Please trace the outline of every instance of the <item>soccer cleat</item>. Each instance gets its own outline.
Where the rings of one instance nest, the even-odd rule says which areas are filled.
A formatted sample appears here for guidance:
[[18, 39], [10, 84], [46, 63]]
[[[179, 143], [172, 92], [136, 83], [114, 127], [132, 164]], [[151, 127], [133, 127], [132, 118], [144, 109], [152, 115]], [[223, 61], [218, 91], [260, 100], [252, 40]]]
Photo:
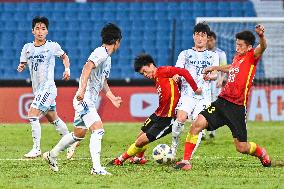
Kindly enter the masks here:
[[184, 162], [180, 161], [182, 162], [177, 162], [174, 168], [176, 169], [185, 170], [189, 170], [193, 167], [192, 166], [188, 161], [188, 163]]
[[107, 171], [102, 167], [100, 168], [102, 169], [98, 169], [92, 168], [91, 170], [91, 174], [94, 175], [113, 175]]
[[123, 165], [123, 161], [121, 161], [117, 158], [116, 158], [112, 160], [108, 163], [108, 165], [112, 165], [119, 166]]
[[79, 142], [80, 141], [78, 141], [74, 143], [68, 148], [67, 149], [67, 154], [66, 158], [69, 160], [74, 156], [76, 147], [78, 146]]
[[43, 157], [45, 160], [49, 165], [49, 166], [51, 169], [52, 170], [55, 172], [58, 172], [59, 168], [58, 168], [56, 159], [55, 157], [51, 157], [50, 154], [50, 152], [45, 152], [43, 155]]
[[29, 158], [35, 158], [41, 156], [41, 150], [35, 149], [33, 148], [31, 151], [24, 155], [24, 157]]
[[209, 137], [212, 139], [215, 138], [216, 131], [214, 130], [215, 131], [211, 131], [207, 132], [209, 133]]
[[259, 158], [261, 162], [264, 167], [270, 167], [271, 165], [271, 161], [269, 156], [268, 153], [267, 153], [265, 148], [262, 148], [262, 157]]
[[142, 165], [147, 163], [147, 159], [146, 161], [145, 157], [140, 158], [135, 156], [136, 157], [133, 157], [129, 158], [129, 162], [133, 164], [142, 164]]

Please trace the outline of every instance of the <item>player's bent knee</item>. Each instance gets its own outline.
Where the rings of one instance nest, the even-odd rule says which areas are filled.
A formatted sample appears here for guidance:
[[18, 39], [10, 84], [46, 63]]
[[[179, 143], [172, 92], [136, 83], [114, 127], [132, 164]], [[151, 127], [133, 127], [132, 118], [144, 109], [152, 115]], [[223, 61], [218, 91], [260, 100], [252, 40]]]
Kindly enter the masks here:
[[141, 135], [137, 140], [136, 139], [135, 146], [140, 147], [142, 147], [149, 143], [149, 140], [146, 134]]
[[76, 141], [80, 141], [84, 139], [85, 137], [85, 135], [79, 135], [81, 136], [75, 135], [74, 131], [72, 134], [73, 139]]

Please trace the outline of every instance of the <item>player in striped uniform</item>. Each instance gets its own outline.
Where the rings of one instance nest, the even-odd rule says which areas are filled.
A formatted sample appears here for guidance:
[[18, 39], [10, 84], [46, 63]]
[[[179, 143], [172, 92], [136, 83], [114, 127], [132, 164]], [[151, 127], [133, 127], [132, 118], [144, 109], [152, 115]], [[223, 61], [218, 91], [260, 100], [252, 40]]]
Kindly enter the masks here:
[[[217, 37], [215, 33], [212, 31], [210, 31], [208, 35], [207, 49], [209, 50], [217, 53], [219, 57], [219, 66], [223, 66], [227, 65], [227, 60], [226, 53], [222, 50], [220, 48], [216, 47], [216, 41]], [[220, 72], [218, 72], [217, 80], [211, 82], [211, 94], [212, 102], [216, 100], [221, 91], [221, 88], [224, 84], [226, 79], [226, 73]], [[208, 133], [210, 138], [214, 138], [216, 133], [215, 130], [213, 131], [209, 131]], [[206, 134], [204, 131], [202, 134], [202, 138], [203, 140], [206, 138]]]
[[[202, 94], [200, 95], [195, 94], [184, 80], [182, 77], [181, 93], [181, 97], [177, 106], [177, 118], [173, 124], [172, 140], [172, 144], [171, 148], [175, 157], [177, 150], [180, 136], [184, 128], [184, 124], [188, 118], [194, 120], [201, 111], [212, 102], [211, 97], [211, 81], [205, 81], [203, 78], [203, 70], [210, 66], [215, 66], [219, 65], [219, 58], [217, 53], [207, 50], [207, 44], [208, 36], [210, 29], [208, 25], [204, 23], [199, 23], [195, 25], [193, 33], [194, 47], [190, 49], [182, 51], [179, 55], [176, 63], [176, 67], [185, 68], [191, 73], [198, 86], [198, 87], [202, 89]], [[210, 76], [211, 80], [215, 80], [217, 77], [217, 73], [211, 73]], [[199, 142], [200, 142], [203, 133], [200, 133]]]
[[[58, 43], [47, 40], [46, 38], [48, 31], [49, 22], [47, 18], [43, 17], [35, 17], [32, 21], [32, 32], [34, 36], [34, 42], [25, 44], [21, 52], [20, 63], [17, 68], [18, 72], [21, 72], [28, 66], [30, 72], [34, 97], [34, 99], [29, 109], [28, 116], [32, 128], [33, 148], [23, 157], [30, 158], [34, 158], [41, 155], [40, 141], [41, 139], [41, 128], [39, 120], [42, 115], [46, 117], [49, 122], [53, 124], [60, 135], [63, 136], [69, 133], [67, 126], [58, 116], [56, 110], [56, 104], [55, 99], [57, 95], [57, 89], [54, 80], [55, 57], [61, 58], [65, 67], [65, 70], [63, 74], [63, 80], [69, 80], [70, 76], [70, 66], [69, 59]], [[67, 158], [70, 159], [74, 153], [75, 144], [67, 150]]]
[[[259, 37], [259, 44], [254, 50], [253, 46], [255, 42], [255, 37], [253, 33], [249, 31], [243, 31], [236, 34], [236, 55], [234, 56], [232, 65], [222, 66], [216, 66], [210, 67], [204, 70], [205, 74], [215, 70], [224, 72], [229, 74], [227, 83], [222, 90], [217, 100], [212, 103], [211, 106], [202, 111], [192, 125], [187, 136], [184, 148], [184, 156], [182, 162], [177, 162], [176, 167], [177, 169], [190, 170], [192, 167], [189, 161], [196, 144], [199, 132], [203, 129], [207, 128], [207, 130], [214, 130], [226, 125], [230, 128], [232, 135], [234, 139], [234, 143], [238, 152], [258, 157], [263, 166], [267, 167], [271, 166], [271, 161], [265, 149], [253, 142], [247, 142], [246, 115], [246, 108], [249, 92], [251, 88], [253, 79], [255, 75], [257, 64], [261, 56], [267, 47], [264, 35], [264, 27], [261, 25], [257, 25], [255, 29], [256, 32]], [[206, 75], [204, 79], [208, 79]]]
[[94, 104], [98, 101], [99, 94], [102, 90], [115, 107], [119, 108], [122, 101], [121, 97], [114, 95], [110, 89], [107, 82], [111, 67], [111, 55], [117, 51], [120, 46], [120, 42], [122, 38], [121, 31], [115, 24], [109, 23], [103, 27], [101, 32], [102, 46], [98, 47], [92, 52], [83, 68], [79, 83], [79, 88], [73, 100], [73, 106], [75, 111], [74, 124], [75, 127], [73, 132], [64, 136], [52, 150], [43, 154], [44, 158], [48, 163], [51, 169], [56, 172], [59, 170], [56, 159], [60, 152], [77, 141], [83, 140], [88, 130], [91, 132], [90, 142], [89, 147], [93, 166], [91, 170], [91, 174], [98, 175], [110, 175], [110, 173], [101, 166], [100, 157], [101, 147], [101, 143], [104, 133], [103, 124]]
[[177, 74], [184, 77], [189, 84], [193, 91], [199, 94], [201, 93], [201, 90], [197, 88], [197, 86], [190, 74], [186, 69], [167, 66], [157, 67], [153, 59], [150, 55], [145, 54], [141, 54], [135, 58], [134, 67], [136, 72], [138, 72], [147, 78], [155, 81], [155, 85], [157, 92], [159, 96], [159, 105], [155, 112], [145, 121], [137, 138], [135, 142], [123, 153], [118, 157], [112, 160], [109, 164], [112, 165], [122, 165], [124, 161], [131, 157], [130, 162], [140, 164], [147, 163], [144, 157], [144, 153], [148, 146], [147, 144], [167, 135], [172, 131], [172, 123], [175, 116], [175, 108], [177, 104], [180, 97], [180, 93], [178, 85], [172, 78], [173, 76]]

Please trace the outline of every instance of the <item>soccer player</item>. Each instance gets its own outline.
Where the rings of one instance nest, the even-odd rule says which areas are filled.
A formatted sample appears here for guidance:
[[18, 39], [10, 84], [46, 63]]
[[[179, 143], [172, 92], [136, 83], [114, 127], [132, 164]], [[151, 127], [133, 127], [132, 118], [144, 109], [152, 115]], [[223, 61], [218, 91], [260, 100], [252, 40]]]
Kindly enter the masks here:
[[[271, 166], [271, 161], [265, 149], [261, 147], [256, 143], [247, 141], [246, 116], [246, 106], [249, 92], [251, 88], [256, 69], [257, 64], [261, 56], [267, 47], [264, 35], [264, 27], [261, 25], [257, 25], [255, 29], [256, 32], [259, 37], [259, 44], [254, 50], [253, 46], [255, 42], [255, 35], [250, 31], [243, 31], [236, 34], [236, 55], [234, 56], [232, 65], [222, 66], [216, 66], [210, 67], [204, 70], [205, 74], [215, 70], [224, 72], [229, 74], [227, 83], [223, 88], [217, 100], [213, 102], [210, 106], [201, 112], [193, 123], [188, 133], [184, 147], [184, 156], [182, 162], [177, 162], [176, 167], [178, 169], [188, 170], [192, 168], [190, 161], [198, 137], [198, 133], [205, 128], [208, 130], [214, 130], [225, 125], [229, 127], [232, 133], [234, 139], [234, 143], [237, 151], [244, 154], [248, 154], [259, 158], [263, 166], [267, 167]], [[204, 79], [208, 79], [206, 75]]]
[[[21, 73], [26, 67], [28, 65], [31, 77], [34, 98], [29, 110], [28, 115], [32, 130], [33, 148], [23, 157], [30, 158], [34, 158], [41, 155], [40, 140], [41, 142], [41, 128], [39, 120], [42, 115], [46, 117], [49, 122], [53, 124], [60, 135], [63, 136], [69, 133], [67, 126], [58, 116], [56, 110], [56, 104], [55, 100], [57, 95], [57, 89], [54, 80], [55, 57], [61, 58], [65, 67], [65, 70], [63, 74], [63, 80], [69, 80], [70, 76], [70, 66], [69, 59], [58, 43], [47, 40], [46, 37], [48, 33], [49, 22], [46, 17], [35, 17], [32, 21], [32, 32], [34, 36], [34, 41], [30, 43], [25, 44], [22, 50], [19, 64], [17, 70]], [[74, 153], [75, 144], [68, 149], [67, 158], [70, 159]]]
[[[195, 94], [182, 77], [181, 93], [181, 97], [177, 106], [177, 119], [174, 121], [172, 129], [172, 144], [171, 148], [174, 156], [176, 155], [177, 150], [180, 136], [184, 128], [184, 125], [189, 116], [194, 120], [201, 111], [212, 102], [211, 99], [211, 85], [210, 81], [205, 81], [203, 78], [203, 69], [210, 66], [215, 66], [219, 65], [219, 58], [217, 53], [207, 50], [207, 44], [208, 36], [210, 29], [208, 25], [204, 23], [199, 23], [194, 26], [193, 33], [194, 46], [190, 49], [182, 51], [179, 55], [176, 63], [176, 67], [186, 68], [192, 75], [197, 84], [199, 88], [202, 88], [202, 95]], [[211, 80], [215, 80], [217, 77], [216, 71], [208, 75]], [[201, 132], [199, 139], [200, 143], [202, 133]]]
[[193, 91], [200, 94], [202, 90], [197, 88], [197, 86], [190, 74], [186, 69], [169, 66], [156, 67], [156, 65], [153, 59], [150, 55], [145, 54], [141, 54], [136, 57], [134, 63], [134, 67], [135, 71], [141, 74], [147, 78], [155, 81], [155, 85], [157, 92], [159, 96], [159, 105], [155, 112], [146, 120], [141, 128], [141, 130], [137, 137], [136, 141], [123, 153], [118, 157], [109, 162], [109, 165], [122, 165], [129, 157], [131, 163], [142, 164], [146, 163], [146, 159], [144, 157], [144, 153], [148, 146], [147, 144], [167, 135], [172, 131], [172, 123], [175, 116], [175, 108], [178, 102], [180, 95], [178, 84], [171, 78], [177, 74], [184, 77], [191, 87], [192, 87]]
[[[226, 53], [222, 50], [220, 48], [216, 47], [216, 40], [217, 38], [215, 32], [211, 31], [210, 31], [208, 35], [207, 49], [214, 52], [218, 52], [217, 53], [219, 57], [219, 64], [220, 66], [224, 66], [227, 65], [227, 60]], [[221, 88], [225, 82], [226, 78], [226, 73], [222, 72], [218, 72], [217, 80], [211, 82], [211, 88], [212, 102], [216, 100], [221, 91]], [[215, 130], [208, 132], [210, 138], [214, 138], [216, 134]], [[202, 139], [205, 140], [206, 138], [206, 134], [204, 131], [202, 134]]]
[[105, 175], [109, 175], [111, 174], [102, 167], [100, 162], [101, 142], [104, 133], [103, 124], [100, 117], [97, 112], [95, 105], [98, 99], [100, 91], [103, 91], [115, 107], [119, 108], [122, 101], [121, 97], [114, 95], [108, 85], [107, 80], [109, 76], [111, 65], [111, 55], [119, 48], [122, 37], [120, 28], [114, 24], [110, 23], [104, 26], [101, 31], [102, 45], [94, 50], [89, 57], [83, 68], [80, 78], [79, 84], [79, 88], [73, 100], [73, 106], [75, 111], [74, 124], [74, 132], [68, 134], [64, 136], [52, 150], [43, 154], [44, 159], [47, 161], [51, 169], [56, 172], [59, 170], [56, 159], [60, 152], [77, 141], [83, 140], [88, 130], [90, 130], [91, 134], [89, 147], [93, 166], [91, 170], [91, 174]]

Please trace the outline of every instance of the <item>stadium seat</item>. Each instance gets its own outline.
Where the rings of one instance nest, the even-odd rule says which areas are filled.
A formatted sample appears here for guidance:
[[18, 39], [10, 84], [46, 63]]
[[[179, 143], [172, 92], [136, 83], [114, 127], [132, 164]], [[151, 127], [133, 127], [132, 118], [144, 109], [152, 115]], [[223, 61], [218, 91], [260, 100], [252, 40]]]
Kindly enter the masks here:
[[108, 2], [104, 4], [104, 12], [115, 12], [113, 11], [117, 10], [117, 3], [112, 2]]
[[192, 3], [193, 5], [192, 6], [194, 11], [198, 11], [205, 10], [205, 3], [203, 2], [193, 1]]
[[146, 2], [142, 3], [142, 10], [145, 11], [151, 11], [155, 10], [155, 3], [149, 2]]
[[218, 10], [218, 3], [216, 2], [206, 2], [205, 5], [206, 14], [208, 12], [212, 12]]
[[43, 6], [44, 8], [44, 4], [40, 3], [29, 3], [29, 7], [28, 7], [30, 11], [40, 11], [44, 9]]
[[16, 10], [19, 11], [27, 11], [28, 9], [28, 3], [15, 3], [16, 5]]
[[7, 12], [10, 11], [15, 11], [16, 9], [17, 4], [15, 3], [3, 3], [3, 9], [2, 10], [6, 12], [7, 10]]
[[124, 11], [129, 11], [130, 9], [130, 5], [131, 3], [120, 2], [118, 3], [117, 4], [117, 9], [115, 9], [119, 11], [117, 12]]

